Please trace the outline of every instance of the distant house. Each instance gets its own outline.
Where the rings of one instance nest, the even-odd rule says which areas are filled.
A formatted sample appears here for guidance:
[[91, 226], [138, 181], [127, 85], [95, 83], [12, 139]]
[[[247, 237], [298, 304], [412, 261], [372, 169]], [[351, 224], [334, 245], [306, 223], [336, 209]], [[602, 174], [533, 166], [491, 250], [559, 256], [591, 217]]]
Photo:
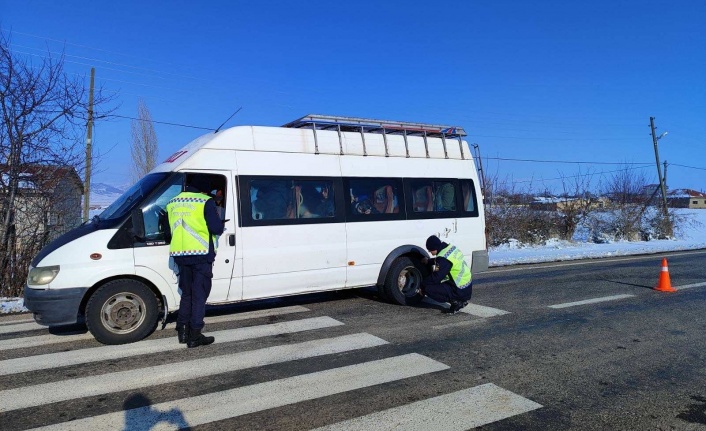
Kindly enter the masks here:
[[[22, 240], [33, 239], [45, 243], [81, 224], [81, 200], [83, 193], [83, 183], [74, 168], [65, 166], [52, 166], [31, 164], [22, 166], [19, 175], [19, 181], [17, 195], [15, 199], [15, 211], [13, 223], [13, 231], [18, 241], [18, 245], [22, 245]], [[5, 206], [8, 202], [10, 178], [8, 165], [0, 165], [0, 214], [5, 214]]]
[[676, 189], [667, 193], [668, 206], [675, 208], [705, 209], [706, 209], [706, 193], [701, 192], [690, 189]]
[[587, 206], [592, 210], [605, 208], [609, 204], [609, 200], [607, 198], [603, 197], [592, 198], [590, 201], [584, 198], [568, 197], [535, 197], [530, 204], [531, 209], [547, 211], [564, 211], [569, 210], [572, 208], [583, 208]]

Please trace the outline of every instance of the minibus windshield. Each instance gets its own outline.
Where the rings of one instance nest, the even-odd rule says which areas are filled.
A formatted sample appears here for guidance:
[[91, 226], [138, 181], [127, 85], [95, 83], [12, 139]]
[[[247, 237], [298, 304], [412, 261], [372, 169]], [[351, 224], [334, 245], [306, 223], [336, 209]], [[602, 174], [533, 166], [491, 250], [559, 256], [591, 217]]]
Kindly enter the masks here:
[[105, 220], [121, 218], [131, 211], [134, 206], [155, 189], [170, 173], [153, 173], [144, 177], [129, 189], [114, 202], [109, 206], [98, 216], [100, 220]]

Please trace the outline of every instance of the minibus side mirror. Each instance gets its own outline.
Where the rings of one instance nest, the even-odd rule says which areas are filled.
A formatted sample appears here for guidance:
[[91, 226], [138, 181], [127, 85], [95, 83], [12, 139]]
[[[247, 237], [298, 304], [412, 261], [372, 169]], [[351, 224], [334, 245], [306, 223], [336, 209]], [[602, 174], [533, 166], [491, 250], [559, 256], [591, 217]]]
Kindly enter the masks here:
[[145, 237], [145, 230], [143, 214], [141, 208], [136, 208], [131, 211], [132, 225], [132, 231], [135, 237], [143, 241]]

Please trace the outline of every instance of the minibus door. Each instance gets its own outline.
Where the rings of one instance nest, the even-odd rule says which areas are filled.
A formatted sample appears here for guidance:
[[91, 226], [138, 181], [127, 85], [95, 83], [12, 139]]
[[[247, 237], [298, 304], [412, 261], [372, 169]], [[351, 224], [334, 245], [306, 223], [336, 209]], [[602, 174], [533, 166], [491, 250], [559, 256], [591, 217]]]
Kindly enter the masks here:
[[[176, 174], [147, 201], [141, 205], [145, 231], [145, 241], [135, 245], [134, 255], [136, 267], [142, 267], [151, 272], [157, 272], [167, 283], [174, 294], [178, 296], [178, 269], [173, 260], [169, 255], [169, 226], [166, 207], [170, 200], [181, 192], [184, 180], [184, 174]], [[212, 195], [218, 197], [217, 209], [222, 219], [226, 220], [224, 234], [219, 237], [218, 242], [219, 246], [213, 268], [212, 289], [208, 299], [208, 303], [227, 302], [229, 295], [229, 291], [235, 263], [235, 246], [229, 245], [229, 236], [235, 233], [235, 223], [233, 183], [227, 183], [228, 175], [209, 173], [186, 173], [186, 184], [195, 175], [208, 175], [209, 179], [213, 185]], [[236, 290], [242, 291], [241, 283], [237, 283]]]
[[223, 234], [218, 237], [218, 247], [213, 267], [212, 289], [207, 303], [229, 302], [242, 294], [242, 278], [238, 278], [232, 284], [235, 264], [242, 266], [242, 259], [236, 263], [236, 250], [234, 238], [237, 217], [235, 211], [235, 182], [227, 180], [232, 177], [230, 171], [210, 171], [192, 172], [187, 173], [186, 184], [188, 185], [193, 175], [207, 175], [210, 179], [212, 189], [209, 194], [214, 197], [220, 218], [225, 221]]

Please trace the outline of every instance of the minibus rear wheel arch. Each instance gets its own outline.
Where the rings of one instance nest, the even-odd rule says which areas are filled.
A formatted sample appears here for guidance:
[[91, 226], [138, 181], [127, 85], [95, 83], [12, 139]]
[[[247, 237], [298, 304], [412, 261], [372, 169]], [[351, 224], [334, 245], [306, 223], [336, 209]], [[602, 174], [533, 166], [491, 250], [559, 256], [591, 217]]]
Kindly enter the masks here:
[[143, 339], [150, 335], [155, 329], [159, 320], [162, 297], [148, 281], [135, 277], [121, 277], [108, 280], [95, 287], [87, 298], [84, 315], [86, 324], [89, 330], [98, 341], [104, 344], [112, 345], [132, 343]]

